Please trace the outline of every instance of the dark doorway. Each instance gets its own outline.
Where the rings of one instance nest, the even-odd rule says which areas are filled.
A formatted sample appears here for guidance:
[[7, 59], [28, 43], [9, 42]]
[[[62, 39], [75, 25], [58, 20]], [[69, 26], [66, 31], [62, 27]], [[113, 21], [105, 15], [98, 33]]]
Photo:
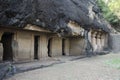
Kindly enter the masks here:
[[13, 60], [13, 56], [12, 43], [13, 37], [13, 33], [5, 32], [2, 37], [1, 41], [3, 44], [3, 61], [12, 61]]
[[34, 36], [34, 59], [38, 59], [38, 53], [39, 41], [40, 37], [38, 36]]
[[62, 39], [62, 54], [64, 57], [65, 53], [65, 39]]
[[51, 53], [51, 49], [52, 39], [51, 37], [48, 41], [48, 57], [52, 57]]

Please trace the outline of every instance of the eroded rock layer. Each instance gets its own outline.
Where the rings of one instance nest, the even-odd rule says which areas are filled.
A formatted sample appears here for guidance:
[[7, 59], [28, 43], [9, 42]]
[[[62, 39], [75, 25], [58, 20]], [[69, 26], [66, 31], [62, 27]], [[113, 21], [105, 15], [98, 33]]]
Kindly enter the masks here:
[[[71, 31], [69, 27], [68, 26], [69, 21], [73, 21], [77, 23], [82, 27], [85, 29], [90, 29], [91, 27], [93, 28], [97, 28], [101, 29], [105, 31], [109, 31], [109, 25], [103, 18], [100, 13], [100, 11], [95, 2], [95, 0], [0, 0], [0, 25], [5, 26], [11, 26], [23, 28], [24, 27], [28, 24], [32, 24], [34, 25], [41, 26], [46, 29], [48, 29], [52, 31], [60, 33], [65, 33], [69, 34]], [[61, 31], [62, 29], [62, 32]]]

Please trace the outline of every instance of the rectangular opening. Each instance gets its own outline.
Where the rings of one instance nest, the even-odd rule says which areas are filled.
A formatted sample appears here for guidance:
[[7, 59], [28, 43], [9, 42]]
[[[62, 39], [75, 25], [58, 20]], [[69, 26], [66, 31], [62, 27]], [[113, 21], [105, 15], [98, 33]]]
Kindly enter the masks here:
[[48, 41], [48, 57], [52, 57], [51, 48], [52, 50], [52, 39], [51, 37]]
[[1, 42], [3, 43], [3, 61], [13, 61], [13, 54], [12, 43], [13, 37], [13, 33], [5, 32], [2, 36]]
[[65, 52], [65, 39], [62, 39], [62, 55], [65, 56], [66, 55]]
[[40, 36], [34, 36], [34, 59], [38, 59], [38, 54], [39, 44]]

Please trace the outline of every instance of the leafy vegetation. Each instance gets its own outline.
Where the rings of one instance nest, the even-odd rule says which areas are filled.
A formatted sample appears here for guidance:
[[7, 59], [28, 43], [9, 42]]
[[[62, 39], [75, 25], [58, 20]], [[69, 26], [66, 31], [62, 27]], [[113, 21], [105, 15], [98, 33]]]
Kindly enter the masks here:
[[118, 28], [120, 25], [120, 0], [97, 0], [98, 6], [99, 6], [104, 17], [109, 23], [110, 21], [110, 23], [113, 27]]
[[120, 69], [120, 58], [114, 58], [116, 59], [112, 59], [108, 61], [106, 61], [106, 65], [107, 64], [112, 67], [119, 69]]

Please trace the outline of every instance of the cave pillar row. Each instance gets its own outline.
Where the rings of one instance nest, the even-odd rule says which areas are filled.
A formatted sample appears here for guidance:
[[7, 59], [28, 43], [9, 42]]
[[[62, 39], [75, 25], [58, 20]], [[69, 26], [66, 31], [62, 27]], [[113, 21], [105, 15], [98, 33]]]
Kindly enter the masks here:
[[96, 42], [97, 44], [96, 40], [96, 36], [97, 32], [93, 32], [92, 35], [92, 39], [91, 40], [93, 48], [93, 52], [96, 52], [97, 48], [97, 46]]
[[3, 31], [0, 31], [0, 61], [2, 61], [3, 53], [3, 44], [1, 42], [2, 37], [3, 33]]

